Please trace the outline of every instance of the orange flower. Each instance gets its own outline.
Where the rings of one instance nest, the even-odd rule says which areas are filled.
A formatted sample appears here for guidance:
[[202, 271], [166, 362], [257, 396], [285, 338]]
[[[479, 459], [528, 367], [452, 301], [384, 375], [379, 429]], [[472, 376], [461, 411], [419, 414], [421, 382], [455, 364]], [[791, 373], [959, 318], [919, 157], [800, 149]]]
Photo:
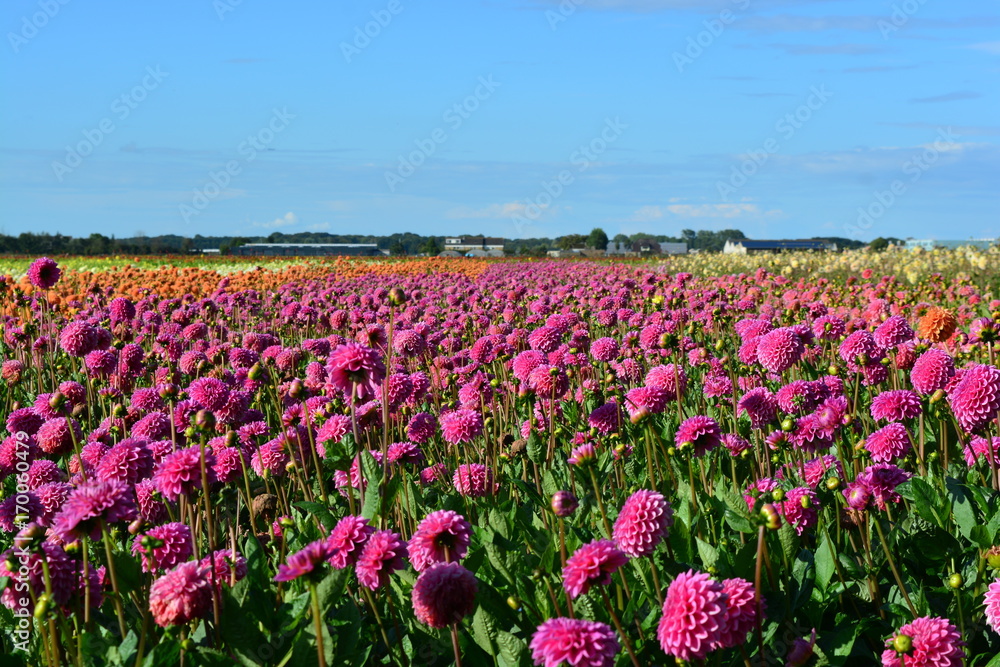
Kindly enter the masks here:
[[954, 332], [957, 326], [957, 321], [954, 315], [949, 311], [936, 306], [929, 309], [927, 313], [920, 319], [918, 326], [918, 335], [922, 338], [938, 343], [948, 340]]

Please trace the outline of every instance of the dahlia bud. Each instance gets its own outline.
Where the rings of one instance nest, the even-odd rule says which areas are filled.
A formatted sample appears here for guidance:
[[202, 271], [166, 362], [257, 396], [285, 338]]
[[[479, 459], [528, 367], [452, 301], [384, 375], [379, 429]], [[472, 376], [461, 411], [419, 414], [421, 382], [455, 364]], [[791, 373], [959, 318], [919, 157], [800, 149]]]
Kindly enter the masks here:
[[43, 593], [38, 597], [34, 611], [34, 618], [39, 620], [43, 619], [47, 616], [50, 605], [51, 599], [50, 595], [47, 593]]
[[298, 399], [302, 398], [305, 392], [305, 386], [299, 378], [294, 378], [290, 384], [288, 394], [292, 398]]
[[282, 516], [278, 521], [279, 525], [284, 528], [289, 528], [294, 527], [295, 524], [293, 519], [289, 516]]
[[407, 302], [408, 298], [405, 292], [400, 288], [394, 287], [389, 290], [389, 299], [392, 304], [397, 306]]
[[828, 369], [828, 374], [832, 376], [838, 376], [840, 372], [839, 366], [835, 365], [830, 365]]
[[789, 432], [793, 430], [795, 426], [795, 423], [793, 419], [789, 417], [784, 419], [781, 423], [781, 430], [785, 432]]
[[721, 352], [724, 349], [725, 345], [725, 341], [722, 339], [718, 339], [715, 343], [714, 347], [717, 352]]
[[54, 410], [60, 410], [66, 402], [66, 398], [65, 395], [57, 391], [51, 395], [48, 402], [50, 407]]
[[[633, 424], [638, 424], [645, 420], [650, 414], [647, 408], [643, 406], [639, 406], [630, 416], [630, 422]], [[693, 444], [691, 443], [685, 443], [688, 444]]]
[[123, 405], [119, 404], [114, 406], [112, 412], [112, 416], [118, 418], [124, 417], [127, 413], [127, 409]]
[[248, 372], [248, 378], [251, 380], [260, 380], [263, 376], [263, 369], [260, 363], [255, 363]]
[[653, 305], [657, 306], [661, 306], [664, 302], [664, 296], [661, 294], [657, 294], [652, 297], [651, 301]]
[[912, 649], [912, 638], [903, 634], [898, 634], [894, 639], [892, 643], [893, 649], [898, 653], [902, 654], [909, 653]]
[[510, 608], [515, 611], [521, 611], [521, 602], [519, 598], [515, 596], [509, 596], [507, 599], [507, 603]]
[[216, 424], [215, 416], [211, 411], [203, 409], [197, 412], [194, 417], [194, 423], [199, 429], [206, 430], [210, 430], [214, 428]]
[[991, 568], [996, 569], [1000, 569], [1000, 546], [994, 546], [985, 552], [984, 557]]
[[785, 493], [783, 489], [778, 488], [773, 490], [771, 494], [772, 498], [775, 502], [782, 502], [785, 498]]
[[180, 392], [179, 388], [177, 385], [170, 383], [163, 383], [157, 387], [159, 396], [164, 400], [173, 400], [177, 398]]
[[551, 501], [551, 507], [556, 516], [564, 518], [572, 515], [577, 510], [579, 503], [577, 497], [572, 492], [560, 490], [553, 494]]
[[129, 534], [134, 535], [138, 534], [142, 530], [144, 526], [144, 522], [142, 518], [138, 518], [129, 524], [128, 529]]
[[764, 525], [770, 530], [778, 530], [781, 525], [781, 521], [780, 516], [773, 504], [768, 503], [761, 506], [761, 516], [764, 521]]
[[955, 590], [961, 588], [964, 582], [962, 575], [959, 573], [952, 573], [948, 580], [948, 586]]
[[840, 484], [840, 480], [836, 477], [831, 477], [826, 480], [826, 485], [827, 489], [833, 491], [837, 489]]
[[930, 403], [933, 404], [939, 403], [945, 396], [944, 390], [938, 389], [931, 395], [930, 399]]

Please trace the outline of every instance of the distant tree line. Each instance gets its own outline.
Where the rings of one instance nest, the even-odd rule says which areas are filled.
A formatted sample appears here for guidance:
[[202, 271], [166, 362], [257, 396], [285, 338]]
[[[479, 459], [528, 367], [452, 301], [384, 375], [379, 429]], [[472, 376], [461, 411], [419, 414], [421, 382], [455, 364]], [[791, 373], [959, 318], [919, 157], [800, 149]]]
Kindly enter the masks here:
[[[289, 234], [274, 232], [267, 236], [204, 236], [197, 234], [193, 237], [170, 235], [117, 238], [95, 233], [85, 237], [75, 237], [58, 234], [24, 232], [18, 235], [0, 235], [0, 254], [43, 255], [106, 255], [113, 254], [146, 255], [184, 254], [209, 249], [218, 249], [225, 255], [235, 247], [249, 243], [372, 243], [394, 255], [438, 255], [444, 248], [445, 236], [427, 236], [410, 233], [400, 233], [383, 236], [310, 232]], [[717, 231], [684, 229], [679, 236], [638, 233], [630, 235], [619, 234], [610, 239], [602, 229], [596, 227], [588, 234], [572, 234], [554, 238], [507, 239], [505, 243], [504, 254], [516, 256], [545, 256], [548, 250], [567, 250], [579, 248], [606, 249], [609, 240], [630, 244], [637, 241], [650, 240], [658, 242], [687, 243], [688, 248], [703, 252], [720, 252], [728, 239], [746, 239], [742, 231], [734, 229]], [[836, 237], [813, 237], [813, 239], [837, 243], [839, 248], [856, 248], [865, 246], [862, 242]]]

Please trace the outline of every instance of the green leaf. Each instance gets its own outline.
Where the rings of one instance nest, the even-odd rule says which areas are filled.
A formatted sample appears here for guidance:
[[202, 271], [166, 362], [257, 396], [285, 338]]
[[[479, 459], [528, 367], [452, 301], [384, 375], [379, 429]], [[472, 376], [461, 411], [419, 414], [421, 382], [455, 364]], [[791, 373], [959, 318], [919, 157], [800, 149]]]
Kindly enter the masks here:
[[967, 539], [970, 538], [972, 530], [977, 524], [976, 514], [972, 504], [971, 495], [956, 480], [949, 478], [946, 482], [949, 493], [952, 503], [952, 511], [955, 522], [959, 529], [960, 534]]
[[294, 506], [303, 510], [308, 514], [313, 514], [319, 519], [321, 524], [328, 530], [332, 530], [336, 523], [335, 519], [327, 506], [319, 502], [300, 501], [293, 504]]
[[908, 481], [910, 494], [919, 515], [927, 521], [947, 530], [948, 526], [943, 519], [939, 510], [940, 505], [938, 492], [927, 482], [923, 478], [915, 477]]
[[836, 570], [836, 564], [832, 550], [832, 544], [827, 535], [825, 533], [815, 551], [816, 584], [821, 590], [825, 592]]
[[505, 665], [519, 666], [527, 661], [527, 646], [524, 641], [509, 632], [503, 631], [498, 631], [499, 656]]
[[786, 559], [790, 561], [795, 557], [797, 550], [798, 537], [793, 527], [787, 523], [783, 523], [781, 527], [777, 531], [782, 550]]
[[700, 538], [696, 537], [695, 539], [699, 555], [705, 568], [706, 569], [715, 567], [719, 558], [719, 553], [717, 549]]
[[180, 649], [179, 644], [175, 641], [164, 640], [159, 643], [147, 654], [143, 663], [144, 667], [176, 667], [180, 661]]
[[472, 635], [478, 645], [486, 651], [489, 655], [493, 656], [497, 655], [496, 641], [497, 637], [497, 630], [496, 625], [491, 615], [480, 605], [474, 613], [472, 621]]
[[544, 462], [546, 454], [546, 448], [541, 444], [540, 440], [533, 431], [529, 436], [526, 445], [526, 449], [529, 460], [537, 464]]
[[120, 592], [124, 596], [139, 587], [142, 575], [138, 559], [125, 552], [113, 552], [112, 557], [118, 582]]

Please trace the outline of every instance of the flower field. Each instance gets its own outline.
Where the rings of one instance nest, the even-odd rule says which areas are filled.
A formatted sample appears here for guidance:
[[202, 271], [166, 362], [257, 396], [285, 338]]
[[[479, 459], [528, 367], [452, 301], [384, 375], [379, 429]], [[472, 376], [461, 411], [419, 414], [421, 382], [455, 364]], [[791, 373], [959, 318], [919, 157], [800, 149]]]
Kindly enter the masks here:
[[7, 665], [525, 665], [591, 667], [618, 665], [1000, 667], [1000, 278], [996, 251], [750, 256], [695, 255], [658, 262], [592, 262], [443, 259], [313, 260], [112, 258], [0, 259], [3, 438], [0, 450], [0, 637]]

